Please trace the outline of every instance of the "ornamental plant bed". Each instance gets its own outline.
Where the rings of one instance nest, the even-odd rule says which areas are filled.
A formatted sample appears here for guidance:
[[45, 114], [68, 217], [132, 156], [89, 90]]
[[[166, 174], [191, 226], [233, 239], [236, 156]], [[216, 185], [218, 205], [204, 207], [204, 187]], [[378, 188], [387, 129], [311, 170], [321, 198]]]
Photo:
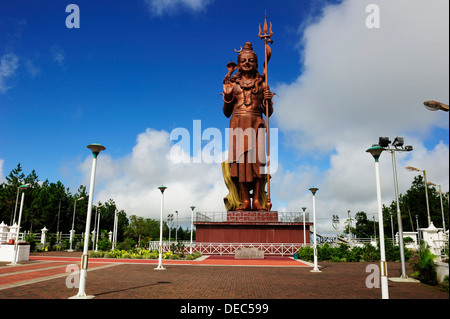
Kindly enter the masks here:
[[[130, 259], [158, 259], [159, 255], [158, 251], [154, 250], [137, 249], [135, 250], [122, 250], [100, 251], [89, 251], [89, 257], [96, 258], [107, 258]], [[174, 253], [171, 251], [169, 252], [163, 253], [163, 259], [169, 259], [192, 260], [197, 259], [202, 255], [198, 251], [188, 255]]]

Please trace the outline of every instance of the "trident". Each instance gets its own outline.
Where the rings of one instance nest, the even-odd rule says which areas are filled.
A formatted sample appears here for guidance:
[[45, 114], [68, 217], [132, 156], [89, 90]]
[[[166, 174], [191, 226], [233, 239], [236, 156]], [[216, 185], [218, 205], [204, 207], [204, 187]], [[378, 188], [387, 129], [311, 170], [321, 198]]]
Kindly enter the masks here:
[[[259, 26], [259, 35], [258, 35], [260, 39], [264, 39], [265, 49], [265, 60], [263, 68], [263, 76], [265, 80], [266, 87], [268, 88], [268, 70], [267, 65], [271, 55], [271, 49], [268, 43], [273, 43], [273, 40], [271, 38], [273, 34], [272, 29], [272, 23], [270, 23], [270, 27], [268, 31], [267, 24], [267, 15], [265, 15], [263, 31], [264, 33], [261, 32], [261, 23]], [[269, 108], [268, 101], [265, 99], [264, 103], [266, 111], [266, 141], [267, 149], [266, 147], [267, 157], [267, 192], [268, 194], [266, 206], [268, 211], [272, 211], [271, 210], [272, 205], [270, 195], [270, 158], [269, 135]]]

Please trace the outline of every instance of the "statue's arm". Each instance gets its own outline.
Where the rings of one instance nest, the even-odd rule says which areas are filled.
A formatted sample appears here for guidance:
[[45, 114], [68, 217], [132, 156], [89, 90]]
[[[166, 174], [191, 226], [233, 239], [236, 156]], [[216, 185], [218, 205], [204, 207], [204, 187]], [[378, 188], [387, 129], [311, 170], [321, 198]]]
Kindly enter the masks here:
[[224, 103], [223, 108], [223, 112], [226, 117], [230, 117], [233, 111], [234, 104], [233, 85], [229, 76], [227, 75], [224, 80], [223, 83], [223, 92], [222, 94]]
[[[271, 116], [273, 112], [273, 103], [272, 98], [274, 94], [271, 92], [269, 87], [265, 85], [264, 86], [264, 96], [263, 105], [265, 109], [266, 103], [268, 103], [269, 112], [269, 116]], [[264, 108], [264, 113], [266, 113], [266, 111]]]

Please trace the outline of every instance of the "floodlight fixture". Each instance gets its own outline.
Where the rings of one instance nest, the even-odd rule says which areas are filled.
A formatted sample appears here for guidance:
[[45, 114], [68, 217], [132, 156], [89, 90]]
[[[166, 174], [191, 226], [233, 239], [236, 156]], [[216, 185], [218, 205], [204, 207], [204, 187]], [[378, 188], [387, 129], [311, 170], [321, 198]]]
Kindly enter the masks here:
[[379, 143], [378, 143], [380, 147], [388, 147], [388, 146], [391, 142], [388, 137], [379, 137]]
[[393, 146], [396, 147], [402, 147], [404, 144], [404, 138], [402, 137], [395, 137], [394, 141], [392, 143]]

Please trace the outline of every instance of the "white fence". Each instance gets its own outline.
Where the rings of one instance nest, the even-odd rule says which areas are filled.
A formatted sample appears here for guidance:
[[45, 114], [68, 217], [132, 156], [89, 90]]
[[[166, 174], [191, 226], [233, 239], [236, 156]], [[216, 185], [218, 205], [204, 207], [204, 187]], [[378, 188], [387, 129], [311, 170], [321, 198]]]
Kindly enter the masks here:
[[[305, 246], [303, 243], [203, 243], [205, 242], [198, 243], [192, 242], [192, 252], [199, 252], [203, 255], [234, 255], [237, 249], [244, 248], [257, 248], [263, 251], [265, 255], [281, 256], [292, 255], [298, 251], [298, 249]], [[149, 247], [150, 250], [159, 250], [160, 241], [151, 241]], [[162, 249], [164, 253], [170, 250], [169, 242], [162, 242]], [[184, 246], [184, 252], [189, 253], [191, 249], [190, 242], [183, 242]], [[171, 244], [176, 244], [176, 242], [171, 242]], [[309, 243], [305, 245], [309, 246]]]

